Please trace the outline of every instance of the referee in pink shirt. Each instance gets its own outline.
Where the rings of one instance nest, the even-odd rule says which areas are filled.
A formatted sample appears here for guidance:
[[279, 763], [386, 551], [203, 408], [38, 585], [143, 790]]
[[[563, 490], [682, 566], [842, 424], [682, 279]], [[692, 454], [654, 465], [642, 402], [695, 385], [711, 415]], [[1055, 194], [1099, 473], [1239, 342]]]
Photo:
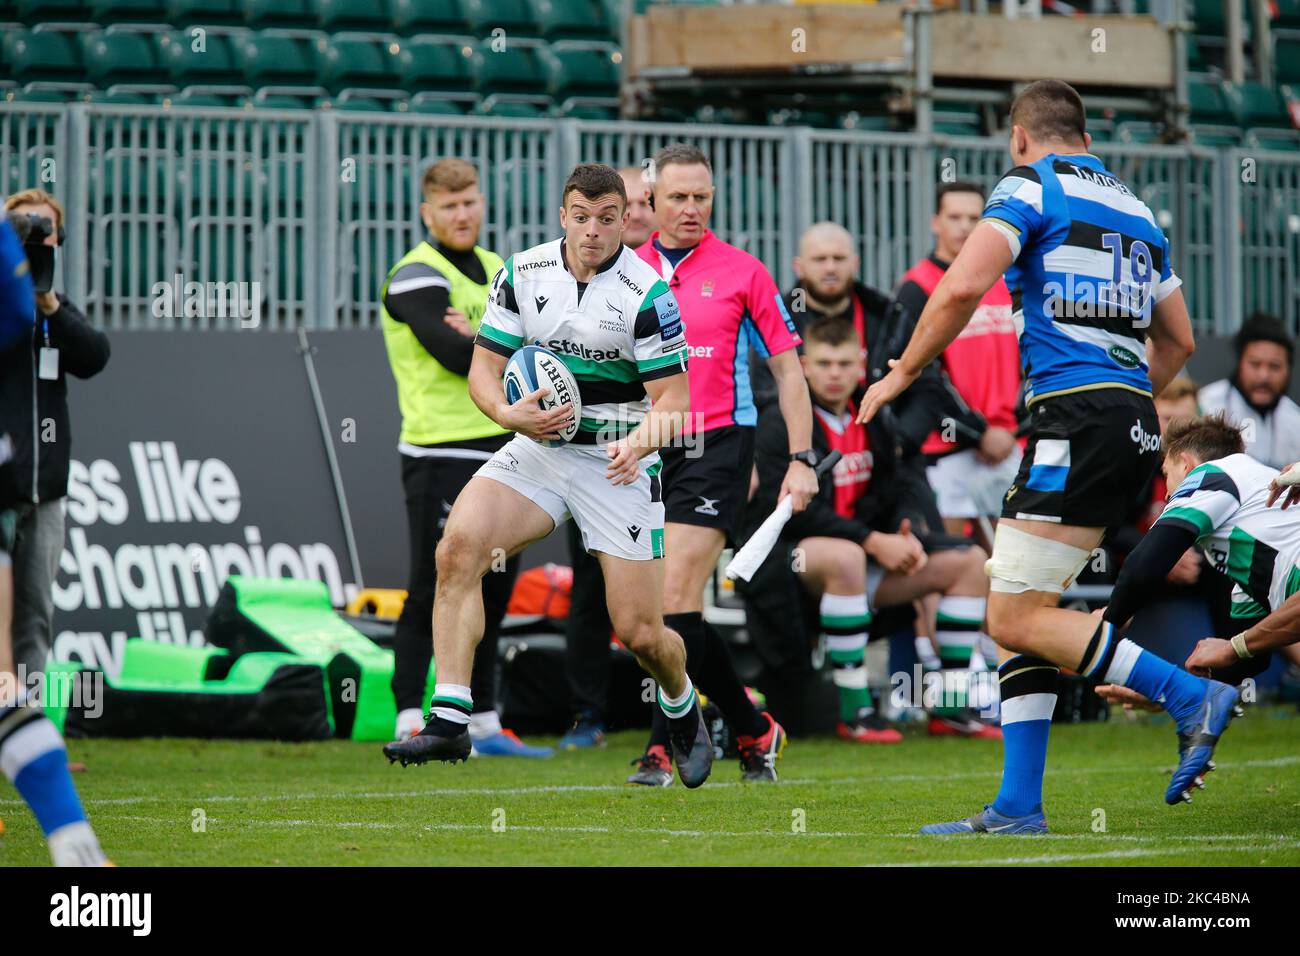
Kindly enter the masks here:
[[[702, 617], [704, 591], [725, 545], [734, 538], [748, 497], [757, 414], [750, 388], [749, 349], [766, 358], [777, 384], [781, 413], [788, 424], [790, 461], [780, 494], [791, 494], [795, 511], [802, 511], [817, 489], [811, 445], [812, 411], [796, 348], [801, 341], [773, 278], [756, 258], [717, 237], [707, 228], [715, 192], [709, 160], [701, 150], [685, 143], [663, 147], [654, 157], [651, 202], [658, 228], [637, 251], [668, 283], [680, 305], [690, 356], [691, 418], [676, 445], [662, 449], [665, 510], [665, 622], [684, 637], [688, 670], [697, 685], [721, 710], [736, 734], [745, 781], [776, 781], [776, 763], [785, 744], [785, 732], [768, 714], [757, 712], [735, 672], [726, 643]], [[656, 717], [650, 742], [628, 782], [665, 787], [673, 782], [666, 723]]]

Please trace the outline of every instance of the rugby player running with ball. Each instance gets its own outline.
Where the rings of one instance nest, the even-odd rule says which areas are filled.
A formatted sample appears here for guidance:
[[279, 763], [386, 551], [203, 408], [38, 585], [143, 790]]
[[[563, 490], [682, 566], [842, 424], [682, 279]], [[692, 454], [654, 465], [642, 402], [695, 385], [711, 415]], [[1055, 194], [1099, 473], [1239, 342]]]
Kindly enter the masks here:
[[[383, 747], [386, 757], [404, 764], [466, 759], [472, 745], [466, 728], [473, 705], [469, 684], [474, 653], [485, 628], [480, 582], [498, 557], [518, 553], [572, 516], [588, 551], [597, 553], [605, 580], [610, 617], [621, 640], [655, 679], [679, 775], [689, 788], [703, 784], [712, 766], [712, 747], [685, 664], [683, 640], [662, 621], [664, 523], [658, 447], [674, 438], [690, 408], [686, 342], [677, 302], [665, 282], [620, 242], [627, 215], [627, 196], [622, 178], [610, 166], [578, 165], [565, 183], [559, 217], [565, 236], [512, 256], [495, 276], [468, 377], [471, 398], [489, 418], [517, 434], [472, 477], [456, 500], [437, 549], [434, 638], [437, 678], [429, 722], [418, 735]], [[578, 382], [582, 417], [571, 443], [548, 448], [575, 412], [571, 404], [542, 411], [543, 387], [508, 404], [502, 380], [509, 357], [533, 342], [558, 354]]]

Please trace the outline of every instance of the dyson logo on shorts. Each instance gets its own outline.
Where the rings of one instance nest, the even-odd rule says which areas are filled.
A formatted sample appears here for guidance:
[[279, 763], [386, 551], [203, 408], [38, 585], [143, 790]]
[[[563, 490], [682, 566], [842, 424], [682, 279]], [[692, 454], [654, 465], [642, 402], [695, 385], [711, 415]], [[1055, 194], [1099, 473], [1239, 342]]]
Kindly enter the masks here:
[[1159, 433], [1153, 434], [1146, 433], [1139, 419], [1130, 430], [1130, 437], [1139, 447], [1140, 453], [1159, 451], [1161, 442]]

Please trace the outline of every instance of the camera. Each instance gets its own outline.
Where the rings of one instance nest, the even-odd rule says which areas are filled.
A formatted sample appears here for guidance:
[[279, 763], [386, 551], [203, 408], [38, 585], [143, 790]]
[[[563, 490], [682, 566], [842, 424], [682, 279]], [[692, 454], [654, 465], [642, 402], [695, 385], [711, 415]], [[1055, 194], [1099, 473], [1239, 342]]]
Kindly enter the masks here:
[[46, 244], [46, 239], [56, 232], [50, 219], [34, 213], [24, 214], [9, 212], [7, 217], [24, 248], [36, 294], [48, 293], [53, 285], [55, 266], [55, 247]]

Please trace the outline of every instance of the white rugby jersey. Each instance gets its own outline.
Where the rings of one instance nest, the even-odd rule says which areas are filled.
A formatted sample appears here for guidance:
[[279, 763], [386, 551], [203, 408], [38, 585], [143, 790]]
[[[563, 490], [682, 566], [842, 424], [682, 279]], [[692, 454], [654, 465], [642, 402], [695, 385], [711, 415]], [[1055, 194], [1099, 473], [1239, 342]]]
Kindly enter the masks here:
[[1236, 454], [1197, 466], [1175, 490], [1157, 523], [1178, 524], [1195, 531], [1198, 543], [1214, 566], [1268, 611], [1274, 610], [1300, 589], [1300, 510], [1266, 506], [1269, 484], [1279, 472], [1244, 454]]
[[1250, 424], [1249, 429], [1243, 434], [1248, 452], [1258, 461], [1279, 469], [1300, 460], [1300, 406], [1285, 394], [1271, 412], [1261, 413], [1252, 407], [1230, 379], [1222, 379], [1201, 388], [1198, 394], [1198, 403], [1203, 415], [1212, 415], [1222, 411], [1230, 423], [1239, 426]]
[[643, 383], [687, 371], [688, 354], [683, 321], [674, 295], [653, 269], [625, 246], [601, 267], [588, 284], [577, 283], [564, 258], [563, 237], [509, 257], [495, 276], [475, 343], [508, 357], [524, 345], [539, 345], [556, 353], [577, 379], [583, 407], [576, 443], [593, 443], [598, 433], [606, 441], [633, 429], [641, 420], [651, 405]]

